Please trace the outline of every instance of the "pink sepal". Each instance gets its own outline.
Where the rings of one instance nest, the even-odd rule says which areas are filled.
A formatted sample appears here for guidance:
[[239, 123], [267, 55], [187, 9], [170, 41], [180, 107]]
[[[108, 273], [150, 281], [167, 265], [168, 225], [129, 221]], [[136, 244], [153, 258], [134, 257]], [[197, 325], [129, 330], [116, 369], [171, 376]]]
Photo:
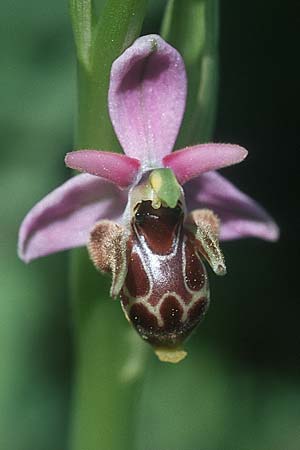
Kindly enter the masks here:
[[200, 208], [207, 208], [213, 211], [219, 218], [221, 222], [221, 227], [220, 240], [229, 240], [247, 237], [256, 237], [271, 241], [276, 241], [279, 237], [279, 229], [275, 222], [262, 206], [238, 189], [231, 183], [222, 176], [216, 172], [208, 172], [196, 178], [185, 185], [186, 198], [188, 210]]
[[105, 218], [114, 220], [120, 217], [126, 205], [127, 194], [119, 189], [113, 184], [95, 176], [87, 174], [82, 174], [72, 178], [50, 193], [34, 206], [26, 216], [20, 227], [18, 249], [19, 256], [23, 261], [28, 262], [36, 258], [66, 249], [86, 245], [88, 241], [90, 232], [97, 221]]
[[160, 165], [163, 157], [172, 151], [180, 126], [185, 107], [186, 93], [186, 75], [183, 61], [179, 53], [158, 35], [148, 35], [138, 39], [112, 64], [109, 93], [109, 112], [116, 133], [125, 153], [129, 156], [139, 158], [144, 166], [150, 167]]

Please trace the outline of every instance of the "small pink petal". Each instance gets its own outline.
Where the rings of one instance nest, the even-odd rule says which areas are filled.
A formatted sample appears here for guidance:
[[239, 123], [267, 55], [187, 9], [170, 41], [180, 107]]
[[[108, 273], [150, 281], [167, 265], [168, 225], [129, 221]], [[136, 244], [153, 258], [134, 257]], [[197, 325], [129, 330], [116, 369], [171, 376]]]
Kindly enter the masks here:
[[100, 151], [96, 150], [78, 150], [80, 151], [68, 152], [65, 158], [65, 163], [68, 167], [94, 175], [101, 177], [116, 184], [122, 188], [127, 188], [133, 183], [140, 167], [140, 163], [137, 159], [128, 157], [128, 156], [111, 152]]
[[70, 248], [86, 245], [88, 241], [90, 231], [98, 220], [106, 218], [113, 219], [119, 218], [125, 208], [127, 195], [114, 185], [98, 177], [87, 174], [82, 174], [72, 178], [50, 193], [34, 206], [22, 222], [19, 232], [18, 252], [21, 259], [27, 262], [39, 257]]
[[237, 145], [227, 144], [210, 143], [208, 144], [196, 145], [180, 150], [174, 152], [164, 157], [163, 164], [173, 170], [179, 183], [183, 184], [193, 178], [196, 177], [205, 172], [215, 170], [238, 163], [245, 159], [248, 153], [245, 149]]
[[272, 241], [276, 241], [279, 237], [279, 228], [269, 214], [256, 202], [248, 196], [239, 190], [230, 182], [216, 172], [209, 172], [198, 177], [186, 184], [185, 187], [187, 206], [189, 210], [200, 208], [206, 208], [210, 209], [218, 215], [221, 221], [221, 233], [220, 238], [223, 240], [228, 240], [246, 237], [256, 237]]
[[138, 39], [112, 65], [109, 93], [109, 112], [116, 133], [125, 153], [130, 156], [138, 158], [148, 167], [160, 165], [163, 156], [171, 152], [175, 142], [184, 112], [186, 96], [186, 75], [183, 61], [179, 53], [158, 35], [148, 35]]

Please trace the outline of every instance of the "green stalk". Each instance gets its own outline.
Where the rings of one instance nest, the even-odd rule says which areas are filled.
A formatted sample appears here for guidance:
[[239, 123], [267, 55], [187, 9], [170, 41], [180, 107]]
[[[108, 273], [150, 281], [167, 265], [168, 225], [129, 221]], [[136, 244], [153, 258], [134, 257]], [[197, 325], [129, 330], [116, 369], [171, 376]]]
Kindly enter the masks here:
[[[73, 251], [71, 258], [71, 290], [75, 362], [74, 374], [70, 448], [74, 450], [123, 450], [132, 449], [132, 438], [134, 427], [134, 408], [140, 379], [145, 363], [144, 357], [145, 345], [131, 329], [121, 310], [120, 303], [109, 298], [109, 280], [98, 274], [88, 258], [86, 249]], [[107, 0], [97, 16], [91, 0], [70, 0], [70, 8], [78, 60], [78, 116], [76, 134], [76, 148], [95, 148], [116, 151], [120, 149], [111, 125], [107, 108], [107, 97], [111, 64], [120, 54], [139, 35], [146, 10], [146, 0]]]
[[107, 0], [101, 10], [100, 16], [96, 18], [96, 13], [91, 0], [70, 0], [70, 11], [72, 20], [78, 60], [78, 116], [76, 136], [76, 147], [81, 148], [101, 148], [107, 150], [120, 151], [120, 147], [114, 133], [108, 113], [107, 98], [109, 83], [109, 76], [112, 63], [134, 40], [140, 33], [147, 5], [147, 0]]
[[177, 144], [179, 148], [192, 144], [209, 141], [212, 137], [215, 121], [218, 90], [218, 0], [169, 0], [163, 21], [162, 30], [162, 36], [176, 48], [182, 55], [186, 65], [188, 80], [188, 93], [186, 111]]
[[78, 450], [86, 449], [93, 450], [122, 450], [132, 449], [132, 438], [134, 431], [135, 403], [139, 388], [140, 377], [143, 372], [145, 345], [133, 331], [125, 319], [118, 301], [112, 301], [107, 294], [109, 290], [109, 279], [101, 279], [99, 274], [95, 274], [95, 270], [88, 258], [85, 250], [76, 250], [72, 256], [71, 276], [72, 284], [72, 300], [76, 308], [75, 315], [74, 341], [75, 347], [75, 378], [74, 382], [71, 437], [71, 450]]

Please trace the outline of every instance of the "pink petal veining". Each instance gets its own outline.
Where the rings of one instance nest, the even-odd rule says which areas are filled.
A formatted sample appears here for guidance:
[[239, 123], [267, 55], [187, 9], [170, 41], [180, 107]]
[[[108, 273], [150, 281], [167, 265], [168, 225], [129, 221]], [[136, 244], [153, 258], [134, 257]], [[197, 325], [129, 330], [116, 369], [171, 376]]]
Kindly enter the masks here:
[[126, 204], [127, 195], [114, 185], [98, 177], [87, 174], [82, 174], [72, 178], [50, 193], [32, 208], [23, 221], [20, 228], [18, 250], [21, 259], [27, 262], [39, 257], [69, 248], [86, 245], [89, 238], [90, 231], [97, 221], [105, 218], [116, 219], [121, 215]]
[[256, 237], [271, 241], [277, 240], [279, 236], [279, 230], [277, 225], [268, 213], [256, 202], [244, 193], [239, 190], [230, 182], [216, 172], [209, 172], [199, 176], [185, 185], [186, 198], [188, 210], [192, 210], [198, 208], [208, 208], [215, 212], [219, 217], [221, 221], [221, 240], [227, 240], [248, 237]]
[[196, 177], [205, 172], [215, 170], [238, 163], [245, 159], [248, 153], [245, 149], [237, 145], [227, 144], [209, 143], [188, 147], [174, 152], [164, 157], [163, 164], [173, 170], [180, 184], [184, 184], [191, 179]]
[[139, 159], [150, 167], [161, 165], [161, 161], [164, 156], [172, 151], [179, 129], [184, 111], [186, 96], [186, 75], [183, 61], [179, 53], [158, 35], [148, 35], [137, 39], [112, 65], [109, 93], [109, 112], [117, 136], [126, 154]]

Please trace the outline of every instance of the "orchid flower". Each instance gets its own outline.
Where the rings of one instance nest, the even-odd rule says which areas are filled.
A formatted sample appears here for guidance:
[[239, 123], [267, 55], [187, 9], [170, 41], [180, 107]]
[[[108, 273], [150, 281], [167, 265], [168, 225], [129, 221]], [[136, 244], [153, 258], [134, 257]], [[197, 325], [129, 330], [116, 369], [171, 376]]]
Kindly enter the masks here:
[[187, 83], [184, 64], [180, 54], [158, 35], [148, 35], [138, 39], [112, 65], [108, 98], [109, 113], [115, 131], [125, 155], [99, 150], [81, 150], [68, 153], [65, 160], [67, 166], [85, 173], [75, 176], [49, 194], [28, 213], [21, 226], [19, 237], [19, 257], [27, 262], [39, 257], [70, 248], [87, 245], [92, 260], [99, 271], [112, 273], [111, 297], [120, 296], [124, 313], [144, 340], [152, 344], [161, 360], [175, 362], [186, 356], [181, 347], [183, 341], [201, 320], [209, 305], [209, 290], [206, 270], [202, 260], [206, 260], [216, 274], [223, 276], [226, 272], [224, 258], [219, 246], [219, 239], [224, 240], [253, 236], [272, 241], [278, 239], [278, 228], [264, 209], [215, 171], [240, 162], [247, 156], [247, 151], [238, 145], [213, 143], [191, 146], [171, 153], [180, 127], [185, 107]]

